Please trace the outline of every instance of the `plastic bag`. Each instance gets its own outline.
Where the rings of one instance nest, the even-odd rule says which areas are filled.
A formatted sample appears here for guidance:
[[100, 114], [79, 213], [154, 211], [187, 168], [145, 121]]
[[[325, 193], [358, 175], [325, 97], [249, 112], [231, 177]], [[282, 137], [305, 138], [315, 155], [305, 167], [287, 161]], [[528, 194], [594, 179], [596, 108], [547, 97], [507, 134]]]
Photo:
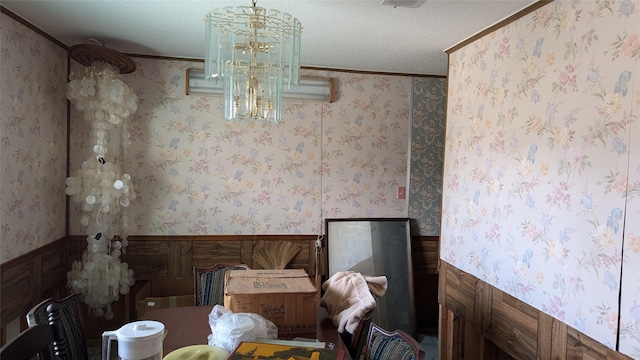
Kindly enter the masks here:
[[253, 341], [259, 338], [276, 339], [278, 335], [278, 330], [274, 323], [257, 314], [251, 313], [235, 313], [221, 305], [215, 305], [209, 316], [209, 324], [212, 332], [208, 337], [208, 345], [215, 346], [223, 348], [231, 353], [241, 341]]

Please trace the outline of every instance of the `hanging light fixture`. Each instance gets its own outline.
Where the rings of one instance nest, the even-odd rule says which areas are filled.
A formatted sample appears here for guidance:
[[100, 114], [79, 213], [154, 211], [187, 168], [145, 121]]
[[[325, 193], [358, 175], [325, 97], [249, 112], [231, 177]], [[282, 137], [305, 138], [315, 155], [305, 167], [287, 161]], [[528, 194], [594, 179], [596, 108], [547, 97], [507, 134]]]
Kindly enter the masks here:
[[129, 220], [126, 212], [131, 200], [136, 198], [131, 177], [124, 170], [126, 151], [131, 142], [127, 120], [137, 109], [137, 95], [122, 81], [120, 74], [132, 73], [136, 67], [135, 62], [127, 56], [102, 45], [82, 44], [71, 47], [69, 56], [86, 67], [78, 72], [72, 71], [67, 86], [67, 98], [91, 125], [91, 138], [93, 145], [88, 158], [74, 174], [66, 179], [66, 194], [81, 205], [83, 215], [79, 219], [86, 232], [87, 247], [80, 260], [73, 261], [71, 270], [67, 274], [67, 286], [77, 292], [96, 316], [112, 319], [114, 315], [110, 304], [118, 300], [121, 294], [126, 294], [135, 282], [133, 270], [120, 257], [125, 254], [128, 241]]
[[210, 11], [205, 18], [206, 32], [205, 79], [210, 80], [223, 81], [223, 115], [225, 120], [235, 120], [256, 119], [275, 122], [281, 120], [281, 103], [283, 87], [294, 89], [300, 85], [300, 37], [302, 28], [298, 19], [277, 10], [256, 7], [257, 0], [253, 0], [253, 6], [226, 7]]

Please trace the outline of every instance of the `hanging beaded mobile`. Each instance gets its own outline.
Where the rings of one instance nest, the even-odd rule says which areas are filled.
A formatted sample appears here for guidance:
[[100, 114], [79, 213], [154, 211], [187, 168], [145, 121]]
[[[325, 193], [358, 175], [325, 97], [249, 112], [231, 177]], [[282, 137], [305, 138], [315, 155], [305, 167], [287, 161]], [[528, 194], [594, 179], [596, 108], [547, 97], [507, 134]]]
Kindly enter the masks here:
[[70, 48], [70, 57], [86, 67], [80, 72], [70, 74], [70, 80], [67, 86], [67, 98], [82, 115], [83, 119], [91, 123], [91, 136], [93, 140], [92, 154], [73, 175], [66, 179], [66, 192], [82, 209], [81, 224], [86, 231], [87, 248], [83, 253], [82, 260], [73, 262], [71, 270], [67, 273], [68, 287], [72, 288], [98, 317], [113, 318], [111, 303], [117, 300], [121, 294], [126, 294], [134, 283], [133, 270], [128, 268], [128, 264], [121, 261], [121, 255], [125, 254], [128, 242], [129, 219], [126, 211], [130, 203], [136, 196], [130, 175], [123, 170], [126, 150], [131, 143], [127, 120], [137, 109], [137, 95], [120, 79], [120, 74], [135, 71], [135, 62], [123, 54], [99, 45], [82, 44]]

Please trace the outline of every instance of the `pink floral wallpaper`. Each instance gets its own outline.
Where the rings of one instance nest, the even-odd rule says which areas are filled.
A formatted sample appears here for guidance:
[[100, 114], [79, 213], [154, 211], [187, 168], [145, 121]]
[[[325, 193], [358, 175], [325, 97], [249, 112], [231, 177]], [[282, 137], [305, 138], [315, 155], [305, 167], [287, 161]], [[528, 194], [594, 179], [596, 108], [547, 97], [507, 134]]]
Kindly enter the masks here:
[[67, 115], [64, 85], [67, 78], [67, 51], [45, 39], [11, 18], [3, 14], [1, 18], [1, 109], [0, 134], [2, 138], [1, 157], [0, 219], [1, 237], [0, 262], [12, 259], [65, 236], [66, 194], [65, 196]]
[[636, 358], [640, 357], [640, 228], [637, 220], [640, 213], [640, 134], [637, 122], [640, 109], [640, 2], [624, 1], [556, 1], [450, 54], [448, 101], [444, 169], [441, 258], [583, 332], [610, 347]]
[[[619, 334], [620, 342], [620, 351], [635, 358], [640, 358], [640, 220], [640, 171], [640, 124], [636, 119], [630, 126], [630, 153], [628, 178], [622, 181], [626, 181], [626, 191], [627, 199], [623, 238], [623, 267], [622, 271]], [[640, 83], [636, 78], [634, 88], [636, 95], [634, 113], [637, 113], [640, 107]], [[640, 62], [636, 56], [633, 74], [640, 74]], [[640, 48], [640, 44], [636, 44], [636, 55]]]
[[[201, 62], [137, 59], [138, 71], [122, 76], [140, 97], [140, 105], [130, 124], [133, 146], [127, 150], [127, 167], [133, 177], [138, 195], [129, 212], [135, 217], [132, 235], [177, 234], [255, 234], [322, 233], [324, 217], [407, 217], [407, 201], [418, 202], [421, 184], [431, 184], [434, 190], [439, 179], [428, 178], [431, 171], [442, 166], [432, 156], [443, 137], [433, 139], [433, 127], [443, 130], [445, 79], [414, 79], [404, 76], [381, 76], [329, 71], [306, 71], [305, 75], [333, 77], [336, 83], [336, 101], [332, 103], [285, 101], [285, 119], [279, 125], [220, 121], [220, 98], [185, 95], [185, 69], [201, 66]], [[2, 262], [9, 260], [65, 235], [64, 230], [66, 161], [66, 50], [2, 13], [3, 92], [2, 151]], [[89, 152], [89, 124], [71, 107], [69, 172], [76, 171]], [[430, 201], [426, 213], [414, 205], [412, 214], [420, 224], [438, 224], [439, 201]], [[407, 193], [414, 200], [396, 199], [397, 186], [408, 186], [408, 168], [419, 174]], [[82, 234], [78, 205], [71, 203], [70, 234]], [[408, 166], [411, 140], [418, 145]], [[420, 130], [409, 139], [411, 120]], [[428, 225], [431, 235], [438, 231], [436, 226]], [[79, 65], [72, 62], [72, 70], [78, 70]]]
[[[314, 234], [323, 232], [323, 218], [331, 217], [407, 217], [406, 199], [396, 199], [397, 186], [406, 186], [410, 120], [411, 77], [401, 76], [381, 76], [336, 72], [305, 72], [306, 76], [333, 77], [338, 85], [335, 103], [284, 100], [283, 121], [277, 124], [257, 122], [226, 122], [221, 117], [221, 97], [185, 96], [186, 68], [202, 68], [202, 63], [196, 62], [135, 58], [138, 68], [134, 73], [122, 76], [139, 97], [139, 107], [130, 122], [133, 143], [127, 154], [127, 169], [137, 186], [138, 197], [128, 211], [134, 219], [130, 235], [277, 234]], [[87, 152], [88, 126], [74, 109], [71, 118], [71, 169], [79, 167]], [[81, 234], [82, 230], [74, 215], [71, 222], [71, 234]], [[78, 215], [78, 206], [73, 204], [72, 213]]]

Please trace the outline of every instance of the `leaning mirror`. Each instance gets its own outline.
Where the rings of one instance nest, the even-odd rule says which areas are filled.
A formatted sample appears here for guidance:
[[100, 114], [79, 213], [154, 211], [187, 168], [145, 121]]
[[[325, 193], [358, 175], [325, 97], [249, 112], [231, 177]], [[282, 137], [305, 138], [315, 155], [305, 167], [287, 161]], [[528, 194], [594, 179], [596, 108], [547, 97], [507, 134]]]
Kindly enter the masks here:
[[383, 275], [387, 277], [388, 287], [386, 294], [378, 299], [373, 322], [389, 330], [401, 329], [415, 337], [415, 317], [412, 267], [411, 256], [411, 239], [409, 218], [347, 218], [343, 219], [325, 219], [325, 233], [327, 238], [328, 266], [329, 277], [341, 271], [354, 271], [366, 275], [378, 276]]

